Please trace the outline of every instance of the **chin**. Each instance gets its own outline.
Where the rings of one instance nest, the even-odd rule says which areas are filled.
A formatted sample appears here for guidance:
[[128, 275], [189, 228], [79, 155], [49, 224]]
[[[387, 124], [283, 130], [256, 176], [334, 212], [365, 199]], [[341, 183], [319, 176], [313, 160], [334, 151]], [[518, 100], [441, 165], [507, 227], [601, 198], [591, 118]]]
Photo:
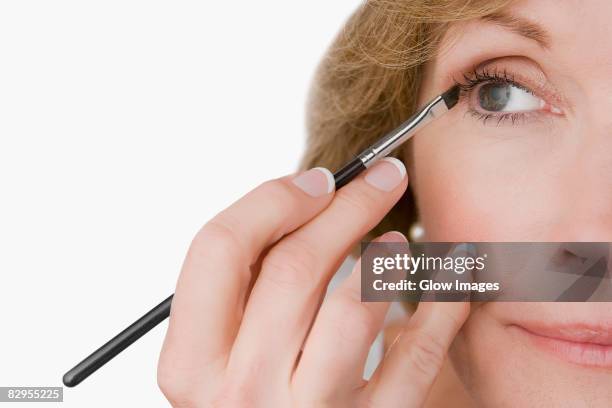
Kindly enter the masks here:
[[499, 303], [475, 304], [473, 312], [456, 339], [450, 351], [451, 359], [463, 383], [478, 405], [484, 407], [612, 407], [612, 308], [610, 303]]

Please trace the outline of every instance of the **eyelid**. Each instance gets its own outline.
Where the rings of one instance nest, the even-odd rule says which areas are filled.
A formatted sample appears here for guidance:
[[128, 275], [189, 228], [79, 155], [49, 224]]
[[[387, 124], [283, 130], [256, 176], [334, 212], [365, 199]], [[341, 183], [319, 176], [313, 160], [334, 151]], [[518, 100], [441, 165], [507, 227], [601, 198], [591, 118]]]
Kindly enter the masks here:
[[[525, 85], [525, 83], [537, 83], [533, 79], [536, 75], [527, 75], [523, 72], [517, 70], [521, 79], [517, 79], [517, 76], [504, 65], [502, 69], [494, 65], [486, 65], [482, 64], [470, 72], [463, 74], [464, 81], [458, 81], [454, 78], [455, 83], [459, 85], [461, 90], [460, 95], [461, 101], [467, 105], [467, 113], [482, 121], [486, 125], [490, 120], [496, 122], [497, 126], [503, 123], [510, 122], [514, 125], [518, 122], [524, 123], [533, 121], [550, 120], [554, 117], [564, 117], [564, 112], [555, 105], [549, 102], [549, 98], [541, 96], [546, 87], [546, 81], [541, 81], [536, 85]], [[479, 108], [477, 93], [480, 86], [490, 83], [501, 83], [519, 88], [541, 101], [541, 107], [526, 110], [510, 111], [489, 111]], [[553, 99], [558, 99], [553, 94]], [[494, 66], [493, 70], [488, 66]]]
[[[540, 67], [529, 58], [518, 56], [506, 56], [492, 59], [482, 62], [474, 66], [470, 69], [459, 73], [459, 76], [471, 73], [478, 72], [498, 73], [499, 74], [505, 73], [512, 78], [515, 83], [521, 87], [525, 88], [548, 103], [558, 108], [563, 112], [568, 109], [568, 104], [563, 96], [550, 82]], [[452, 78], [457, 84], [462, 82], [457, 80], [456, 75], [451, 75]]]

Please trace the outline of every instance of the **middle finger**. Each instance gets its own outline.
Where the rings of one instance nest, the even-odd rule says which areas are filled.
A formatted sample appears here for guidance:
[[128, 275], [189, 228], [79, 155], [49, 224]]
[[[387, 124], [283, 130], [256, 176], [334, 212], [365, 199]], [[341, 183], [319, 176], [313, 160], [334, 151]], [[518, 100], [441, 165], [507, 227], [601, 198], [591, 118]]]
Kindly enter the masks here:
[[401, 197], [407, 186], [406, 168], [398, 159], [386, 158], [377, 163], [354, 181], [336, 193], [334, 200], [321, 214], [279, 242], [263, 260], [261, 271], [249, 298], [238, 334], [228, 362], [228, 371], [233, 377], [243, 375], [252, 379], [255, 370], [259, 378], [280, 375], [280, 380], [287, 380], [294, 367], [296, 359], [332, 274], [336, 271], [351, 247], [376, 225]]

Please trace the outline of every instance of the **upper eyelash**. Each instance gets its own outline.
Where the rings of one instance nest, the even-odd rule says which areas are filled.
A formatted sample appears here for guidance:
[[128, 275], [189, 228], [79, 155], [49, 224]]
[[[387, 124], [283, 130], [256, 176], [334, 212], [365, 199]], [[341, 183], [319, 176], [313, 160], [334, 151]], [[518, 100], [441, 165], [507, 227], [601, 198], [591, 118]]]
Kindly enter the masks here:
[[462, 92], [469, 92], [477, 85], [484, 82], [496, 82], [510, 84], [532, 94], [534, 92], [517, 81], [512, 73], [510, 73], [505, 69], [501, 71], [497, 70], [490, 71], [486, 68], [481, 69], [474, 69], [467, 73], [462, 74], [462, 80], [458, 80], [454, 79], [455, 85], [457, 85]]
[[[523, 85], [515, 79], [514, 75], [505, 69], [501, 70], [489, 70], [485, 67], [480, 69], [475, 68], [470, 72], [462, 74], [462, 80], [458, 80], [453, 78], [455, 85], [459, 87], [460, 91], [460, 98], [464, 98], [478, 85], [482, 83], [493, 83], [497, 82], [511, 85], [521, 89], [533, 95], [533, 91]], [[467, 112], [486, 123], [490, 119], [497, 119], [497, 125], [504, 121], [509, 120], [514, 124], [519, 120], [525, 119], [527, 113], [523, 112], [489, 113], [483, 113], [470, 108]]]

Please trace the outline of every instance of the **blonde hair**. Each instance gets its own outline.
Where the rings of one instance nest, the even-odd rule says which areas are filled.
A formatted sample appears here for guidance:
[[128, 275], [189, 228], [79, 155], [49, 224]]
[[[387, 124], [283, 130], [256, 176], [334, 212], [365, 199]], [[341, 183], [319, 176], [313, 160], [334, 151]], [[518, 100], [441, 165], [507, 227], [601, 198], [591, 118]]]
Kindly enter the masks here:
[[[484, 17], [496, 13], [510, 1], [506, 0], [370, 0], [361, 5], [350, 17], [328, 50], [317, 70], [310, 93], [307, 108], [307, 128], [308, 136], [305, 155], [300, 165], [301, 169], [323, 166], [335, 171], [381, 136], [396, 127], [415, 110], [424, 64], [435, 56], [439, 43], [451, 23]], [[406, 232], [418, 216], [413, 193], [410, 186], [403, 197], [367, 238], [392, 229]]]

